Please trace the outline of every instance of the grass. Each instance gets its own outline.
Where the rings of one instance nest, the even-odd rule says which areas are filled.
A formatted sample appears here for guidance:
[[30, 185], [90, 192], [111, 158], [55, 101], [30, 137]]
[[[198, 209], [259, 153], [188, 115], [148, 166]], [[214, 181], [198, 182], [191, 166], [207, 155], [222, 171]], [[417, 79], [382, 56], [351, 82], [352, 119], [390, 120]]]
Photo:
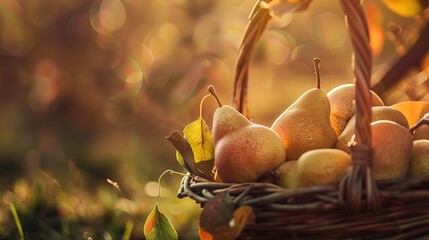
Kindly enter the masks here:
[[[0, 209], [7, 206], [8, 211], [0, 211], [0, 239], [112, 239], [144, 239], [143, 224], [146, 218], [155, 205], [158, 197], [147, 195], [145, 187], [146, 182], [132, 181], [132, 176], [128, 179], [120, 179], [121, 189], [118, 183], [111, 181], [116, 184], [91, 178], [80, 172], [80, 181], [74, 181], [77, 179], [63, 178], [46, 172], [42, 170], [38, 170], [35, 176], [15, 179], [10, 185], [0, 185]], [[169, 217], [182, 239], [195, 239], [197, 235], [197, 222], [200, 209], [192, 200], [180, 200], [175, 197], [181, 176], [163, 177], [161, 201], [161, 206], [165, 214]], [[76, 175], [76, 172], [69, 175]]]

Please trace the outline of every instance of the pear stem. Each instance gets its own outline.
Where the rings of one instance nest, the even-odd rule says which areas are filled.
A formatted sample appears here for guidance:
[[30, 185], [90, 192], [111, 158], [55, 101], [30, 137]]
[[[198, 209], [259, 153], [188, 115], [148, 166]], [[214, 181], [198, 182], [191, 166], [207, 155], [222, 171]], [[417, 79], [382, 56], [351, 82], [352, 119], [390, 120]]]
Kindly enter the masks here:
[[429, 118], [423, 118], [419, 120], [414, 126], [409, 129], [409, 130], [412, 134], [421, 126], [427, 124], [425, 125], [429, 125]]
[[316, 57], [315, 59], [314, 57], [314, 66], [316, 77], [317, 84], [317, 88], [320, 89], [320, 84], [321, 80], [320, 79], [320, 59]]
[[221, 106], [222, 108], [222, 104], [213, 85], [209, 85], [208, 88], [208, 90], [213, 97], [214, 97], [216, 101], [220, 108]]

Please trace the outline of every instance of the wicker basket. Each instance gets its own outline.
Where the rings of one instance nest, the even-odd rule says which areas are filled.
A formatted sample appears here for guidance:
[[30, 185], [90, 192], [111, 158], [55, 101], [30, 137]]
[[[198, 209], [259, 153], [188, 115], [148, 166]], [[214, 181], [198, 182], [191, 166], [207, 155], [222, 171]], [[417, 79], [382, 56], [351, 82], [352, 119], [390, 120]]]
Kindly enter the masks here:
[[[253, 208], [255, 215], [255, 222], [247, 225], [238, 239], [429, 239], [429, 176], [375, 182], [371, 173], [372, 154], [370, 121], [371, 115], [369, 84], [371, 73], [372, 58], [370, 49], [368, 28], [365, 14], [360, 5], [360, 0], [340, 0], [347, 19], [349, 32], [354, 51], [354, 69], [356, 80], [356, 137], [351, 149], [353, 165], [337, 184], [332, 186], [318, 186], [294, 189], [286, 189], [271, 183], [248, 183], [240, 184], [212, 182], [201, 177], [188, 175], [183, 178], [178, 196], [179, 198], [188, 197], [203, 205], [220, 192], [228, 191], [237, 206], [248, 205]], [[254, 44], [259, 38], [271, 16], [268, 10], [261, 7], [258, 1], [253, 11], [241, 46], [237, 63], [234, 96], [235, 108], [245, 115], [249, 116], [247, 106], [247, 82], [249, 58]], [[301, 1], [302, 4], [307, 4], [311, 1]]]

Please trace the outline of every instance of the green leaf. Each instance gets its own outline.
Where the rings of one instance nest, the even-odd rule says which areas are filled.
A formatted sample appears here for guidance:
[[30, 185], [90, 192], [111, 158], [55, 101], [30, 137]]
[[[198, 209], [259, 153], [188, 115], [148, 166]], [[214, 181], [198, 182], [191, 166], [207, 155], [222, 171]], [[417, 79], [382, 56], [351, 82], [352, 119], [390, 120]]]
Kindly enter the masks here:
[[151, 240], [174, 240], [178, 239], [178, 235], [176, 231], [172, 225], [169, 220], [164, 214], [160, 212], [156, 204], [154, 208], [149, 215], [145, 222], [144, 227], [144, 234], [146, 239]]
[[185, 127], [183, 131], [185, 137], [191, 146], [194, 156], [194, 160], [196, 164], [203, 161], [209, 161], [214, 159], [214, 148], [213, 144], [212, 135], [206, 123], [201, 116], [197, 120], [189, 124]]

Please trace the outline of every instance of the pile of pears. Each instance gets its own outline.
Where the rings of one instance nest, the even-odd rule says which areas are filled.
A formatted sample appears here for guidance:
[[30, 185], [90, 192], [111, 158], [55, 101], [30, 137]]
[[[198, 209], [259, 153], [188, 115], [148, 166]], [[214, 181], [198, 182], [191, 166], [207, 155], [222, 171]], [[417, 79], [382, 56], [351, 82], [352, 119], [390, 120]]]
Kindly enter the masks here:
[[[345, 173], [352, 163], [350, 149], [350, 145], [353, 141], [356, 121], [355, 114], [355, 84], [343, 84], [326, 93], [320, 86], [320, 78], [317, 71], [317, 86], [305, 92], [276, 119], [270, 127], [254, 123], [231, 106], [223, 105], [215, 110], [212, 129], [214, 150], [215, 179], [222, 182], [241, 183], [264, 181], [268, 176], [272, 176], [271, 181], [285, 188], [293, 188], [335, 184]], [[372, 99], [372, 121], [371, 125], [373, 154], [372, 173], [375, 180], [394, 179], [429, 175], [429, 125], [423, 125], [414, 132], [409, 130], [411, 124], [415, 124], [419, 119], [407, 119], [407, 113], [401, 110], [406, 108], [385, 105], [378, 95], [371, 91]], [[422, 116], [429, 111], [429, 102], [418, 102], [424, 105], [423, 113], [419, 118], [429, 118], [429, 114]]]

